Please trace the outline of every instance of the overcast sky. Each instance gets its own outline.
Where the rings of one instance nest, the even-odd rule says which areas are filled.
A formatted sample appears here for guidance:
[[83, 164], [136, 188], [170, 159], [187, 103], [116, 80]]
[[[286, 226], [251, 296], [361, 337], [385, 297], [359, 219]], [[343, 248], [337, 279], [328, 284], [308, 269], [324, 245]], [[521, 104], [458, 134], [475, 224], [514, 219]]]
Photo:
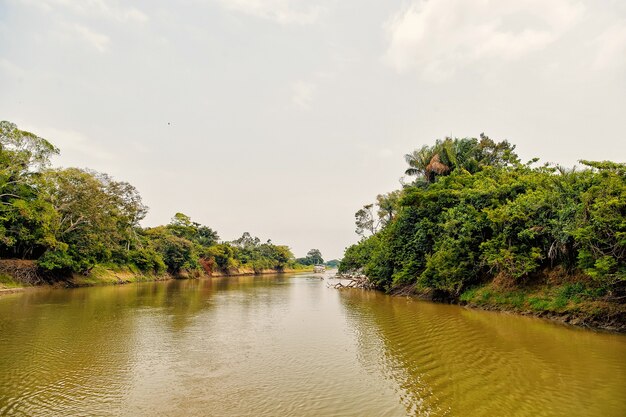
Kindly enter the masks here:
[[290, 246], [298, 257], [317, 247], [327, 259], [341, 257], [344, 248], [358, 239], [354, 232], [354, 211], [380, 194], [397, 188], [405, 166], [402, 155], [444, 136], [478, 136], [481, 132], [516, 143], [521, 157], [572, 165], [579, 159], [626, 161], [626, 0], [431, 0], [427, 1], [347, 0], [154, 0], [134, 1], [98, 0], [0, 0], [0, 119], [9, 120], [52, 141], [62, 150], [54, 165], [94, 168], [136, 185], [150, 209], [145, 226], [167, 223], [177, 210], [217, 230], [223, 240], [231, 240], [246, 232]]

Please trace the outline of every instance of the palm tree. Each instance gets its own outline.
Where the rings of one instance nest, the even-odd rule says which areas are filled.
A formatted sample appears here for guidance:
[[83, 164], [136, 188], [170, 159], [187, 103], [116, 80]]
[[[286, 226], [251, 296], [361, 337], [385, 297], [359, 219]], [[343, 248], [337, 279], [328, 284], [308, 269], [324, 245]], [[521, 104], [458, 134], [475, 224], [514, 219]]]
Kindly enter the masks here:
[[437, 140], [434, 146], [423, 146], [409, 154], [405, 154], [405, 159], [409, 166], [405, 171], [405, 175], [417, 177], [417, 181], [422, 181], [426, 183], [433, 183], [437, 176], [446, 175], [457, 169], [463, 170], [473, 174], [488, 166], [503, 166], [512, 165], [520, 161], [514, 151], [515, 147], [506, 141], [496, 143], [481, 133], [480, 141], [476, 138], [452, 138], [448, 137], [443, 140]]
[[410, 167], [405, 170], [405, 175], [414, 176], [426, 176], [426, 168], [433, 156], [431, 147], [425, 145], [420, 148], [415, 150], [411, 153], [405, 155], [405, 160]]
[[405, 154], [405, 159], [409, 166], [405, 171], [405, 175], [414, 176], [418, 177], [418, 179], [422, 179], [428, 183], [434, 182], [435, 176], [444, 174], [450, 170], [450, 167], [442, 162], [439, 153], [439, 146], [430, 147], [425, 145], [409, 154]]

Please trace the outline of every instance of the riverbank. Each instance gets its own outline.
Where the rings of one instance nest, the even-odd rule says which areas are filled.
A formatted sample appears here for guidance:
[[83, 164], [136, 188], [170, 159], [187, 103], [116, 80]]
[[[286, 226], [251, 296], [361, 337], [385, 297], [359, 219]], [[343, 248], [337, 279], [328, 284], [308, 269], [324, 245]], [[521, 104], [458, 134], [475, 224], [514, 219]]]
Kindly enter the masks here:
[[[431, 302], [447, 304], [455, 304], [474, 309], [505, 312], [543, 318], [575, 326], [621, 333], [626, 333], [626, 283], [619, 282], [609, 287], [591, 285], [589, 278], [581, 274], [568, 274], [563, 269], [557, 268], [535, 275], [532, 280], [518, 282], [501, 278], [469, 288], [457, 296], [430, 288], [421, 287], [416, 284], [396, 286], [384, 292], [390, 295], [411, 297]], [[380, 290], [364, 275], [358, 272], [350, 274], [338, 274], [336, 278], [348, 280], [348, 285], [339, 281], [333, 288], [356, 288], [368, 290]]]
[[468, 307], [489, 310], [509, 311], [518, 314], [535, 316], [581, 327], [626, 333], [626, 304], [615, 301], [616, 297], [609, 294], [599, 294], [596, 289], [589, 288], [580, 283], [567, 283], [553, 286], [545, 285], [535, 285], [512, 289], [500, 288], [493, 283], [465, 291], [459, 298], [459, 303]]
[[490, 283], [468, 289], [457, 298], [451, 298], [430, 289], [420, 289], [413, 286], [397, 287], [389, 294], [399, 296], [409, 296], [432, 302], [455, 304], [474, 309], [505, 312], [514, 314], [538, 317], [579, 327], [622, 333], [626, 333], [626, 304], [615, 301], [620, 298], [610, 294], [603, 294], [578, 282], [572, 282], [549, 285], [537, 283], [527, 285], [520, 287], [507, 287], [495, 282]]
[[180, 279], [193, 279], [217, 277], [245, 276], [271, 274], [305, 272], [313, 271], [311, 268], [276, 270], [272, 269], [255, 270], [251, 268], [240, 268], [227, 271], [214, 271], [209, 273], [202, 271], [183, 272], [176, 274], [165, 273], [161, 274], [150, 274], [142, 273], [126, 267], [108, 268], [99, 266], [94, 268], [87, 274], [72, 274], [67, 276], [59, 277], [55, 280], [50, 282], [40, 281], [35, 284], [26, 284], [5, 273], [0, 273], [0, 295], [9, 294], [37, 288], [69, 288], [114, 285], [121, 285], [142, 282], [153, 282]]

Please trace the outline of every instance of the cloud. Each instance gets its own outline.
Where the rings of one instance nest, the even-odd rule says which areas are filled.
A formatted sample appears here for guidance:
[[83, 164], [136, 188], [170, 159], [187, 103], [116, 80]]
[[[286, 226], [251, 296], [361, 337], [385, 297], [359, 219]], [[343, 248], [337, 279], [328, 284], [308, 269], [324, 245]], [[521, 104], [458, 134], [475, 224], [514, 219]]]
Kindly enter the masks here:
[[26, 70], [12, 62], [5, 59], [0, 59], [0, 71], [11, 77], [15, 78], [19, 78], [23, 77], [27, 74]]
[[105, 52], [110, 42], [109, 38], [105, 35], [95, 32], [88, 28], [84, 26], [80, 25], [74, 25], [74, 31], [79, 37], [82, 40], [93, 47], [101, 53]]
[[308, 108], [314, 97], [317, 87], [315, 83], [302, 81], [296, 81], [292, 86], [292, 101], [297, 105], [304, 108]]
[[378, 153], [379, 157], [385, 159], [392, 157], [394, 154], [394, 153], [391, 149], [387, 148], [382, 148], [384, 149], [380, 149]]
[[130, 146], [136, 153], [147, 154], [151, 152], [152, 148], [138, 141], [131, 141], [129, 144]]
[[557, 40], [581, 19], [584, 9], [580, 2], [572, 0], [423, 0], [415, 2], [394, 16], [385, 26], [390, 41], [383, 60], [400, 73], [416, 71], [425, 79], [440, 80], [450, 77], [465, 66], [478, 64], [483, 65], [498, 62], [508, 62], [518, 60], [529, 54], [543, 49]]
[[620, 24], [616, 24], [608, 28], [595, 39], [593, 45], [597, 50], [596, 56], [593, 64], [593, 68], [599, 70], [623, 66], [626, 62], [626, 22], [621, 22]]
[[133, 22], [140, 23], [148, 20], [148, 16], [139, 10], [133, 7], [126, 7], [119, 5], [119, 2], [112, 0], [18, 0], [21, 2], [38, 8], [46, 12], [50, 12], [58, 10], [62, 8], [77, 15], [83, 16], [96, 17], [113, 20], [120, 22]]
[[256, 17], [275, 21], [282, 24], [294, 24], [303, 25], [315, 23], [319, 17], [326, 9], [321, 6], [311, 6], [308, 1], [300, 0], [218, 0], [220, 4], [229, 9]]

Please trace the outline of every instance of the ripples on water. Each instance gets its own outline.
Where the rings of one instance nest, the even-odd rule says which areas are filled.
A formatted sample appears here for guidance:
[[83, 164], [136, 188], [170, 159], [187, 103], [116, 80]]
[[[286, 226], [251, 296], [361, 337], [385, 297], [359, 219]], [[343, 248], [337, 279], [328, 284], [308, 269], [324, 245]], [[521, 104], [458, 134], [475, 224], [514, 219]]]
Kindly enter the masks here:
[[328, 288], [325, 282], [305, 275], [287, 275], [168, 282], [70, 290], [42, 290], [0, 297], [0, 415], [255, 416], [620, 416], [626, 415], [626, 337], [563, 327], [540, 320], [389, 297], [374, 292], [340, 291]]

